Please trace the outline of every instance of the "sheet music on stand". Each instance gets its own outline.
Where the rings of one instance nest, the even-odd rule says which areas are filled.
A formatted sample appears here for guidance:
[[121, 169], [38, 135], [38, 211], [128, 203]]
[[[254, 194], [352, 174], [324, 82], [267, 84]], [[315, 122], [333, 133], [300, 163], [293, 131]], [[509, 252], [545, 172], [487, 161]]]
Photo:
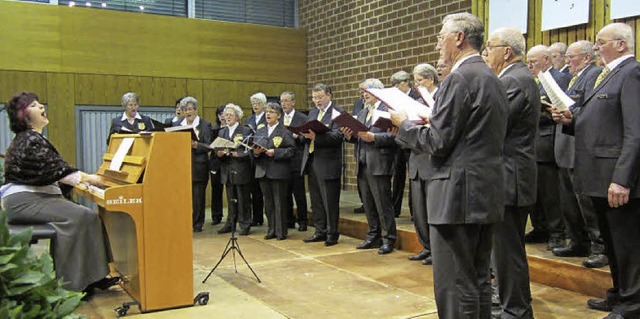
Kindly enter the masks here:
[[135, 138], [127, 137], [128, 138], [123, 138], [109, 166], [109, 169], [115, 171], [120, 171], [124, 158], [130, 150]]
[[575, 101], [564, 92], [559, 86], [553, 78], [549, 71], [544, 72], [539, 74], [538, 78], [540, 82], [545, 90], [549, 98], [551, 103], [556, 109], [560, 111], [564, 111], [568, 110], [571, 106], [575, 104]]
[[394, 87], [395, 88], [387, 88], [383, 89], [369, 88], [365, 90], [373, 95], [387, 105], [391, 109], [399, 112], [403, 111], [406, 113], [409, 120], [417, 124], [426, 124], [422, 117], [430, 117], [431, 115], [432, 109], [413, 99], [403, 92]]

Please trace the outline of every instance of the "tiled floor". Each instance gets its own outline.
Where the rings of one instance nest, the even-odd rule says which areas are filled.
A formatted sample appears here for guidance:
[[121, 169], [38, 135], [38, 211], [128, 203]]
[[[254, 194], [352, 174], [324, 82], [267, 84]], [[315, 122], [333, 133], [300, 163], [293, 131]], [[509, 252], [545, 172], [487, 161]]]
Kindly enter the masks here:
[[[194, 235], [194, 295], [202, 291], [209, 291], [211, 298], [207, 305], [142, 314], [133, 306], [127, 316], [133, 318], [438, 318], [433, 297], [433, 284], [431, 267], [407, 260], [408, 252], [396, 251], [390, 255], [378, 256], [374, 250], [360, 251], [354, 248], [361, 240], [342, 236], [338, 245], [326, 248], [322, 243], [304, 243], [300, 240], [314, 232], [312, 228], [306, 232], [291, 231], [288, 239], [283, 241], [263, 240], [267, 226], [253, 227], [251, 236], [239, 237], [239, 244], [244, 255], [262, 281], [258, 283], [241, 259], [236, 258], [237, 274], [234, 270], [233, 258], [230, 254], [215, 271], [205, 284], [201, 282], [219, 259], [230, 236], [214, 233], [221, 226], [206, 226], [204, 232]], [[605, 313], [588, 310], [584, 304], [589, 297], [559, 289], [533, 284], [534, 310], [537, 319], [566, 318], [588, 319], [605, 317]], [[113, 309], [129, 299], [127, 294], [118, 287], [114, 287], [107, 291], [99, 293], [88, 302], [82, 304], [78, 311], [90, 318], [112, 318], [117, 317]]]

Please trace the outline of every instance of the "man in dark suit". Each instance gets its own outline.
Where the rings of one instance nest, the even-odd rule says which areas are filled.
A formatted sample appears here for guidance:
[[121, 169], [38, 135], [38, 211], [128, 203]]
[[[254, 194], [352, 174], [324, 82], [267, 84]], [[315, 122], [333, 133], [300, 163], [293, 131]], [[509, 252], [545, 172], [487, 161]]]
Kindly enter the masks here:
[[[358, 99], [354, 102], [353, 107], [352, 114], [354, 117], [357, 116], [364, 107], [364, 97], [363, 95], [366, 89], [365, 85], [365, 81], [361, 81], [358, 86], [358, 91], [359, 95]], [[358, 214], [364, 213], [364, 206], [362, 203], [359, 207], [354, 208], [353, 212]], [[359, 199], [361, 204], [362, 202], [362, 197], [360, 189], [358, 185], [356, 184]], [[354, 157], [356, 155], [354, 151]]]
[[522, 61], [525, 48], [525, 40], [518, 28], [501, 28], [496, 30], [489, 36], [486, 47], [487, 52], [486, 63], [500, 79], [506, 90], [509, 103], [505, 116], [508, 121], [503, 155], [505, 178], [505, 203], [504, 220], [495, 226], [493, 244], [493, 267], [497, 280], [500, 303], [502, 312], [500, 318], [533, 318], [532, 300], [529, 282], [529, 272], [524, 240], [527, 218], [536, 201], [536, 190], [537, 170], [535, 154], [535, 142], [541, 105], [539, 91], [532, 75]]
[[179, 125], [191, 125], [195, 128], [198, 137], [198, 141], [191, 141], [192, 151], [191, 157], [192, 173], [192, 210], [193, 232], [202, 232], [202, 228], [205, 220], [205, 201], [206, 195], [205, 193], [209, 175], [209, 161], [208, 154], [210, 150], [206, 147], [213, 141], [213, 133], [211, 123], [198, 116], [198, 103], [195, 98], [188, 96], [181, 100], [180, 105], [184, 118]]
[[[294, 155], [290, 162], [290, 174], [287, 191], [286, 212], [289, 228], [295, 228], [295, 224], [296, 218], [293, 212], [293, 198], [295, 198], [297, 213], [298, 231], [306, 231], [308, 224], [308, 208], [306, 196], [306, 189], [304, 175], [302, 168], [302, 160], [306, 142], [305, 136], [293, 134], [295, 144]], [[287, 127], [297, 127], [307, 122], [308, 118], [306, 114], [295, 110], [295, 94], [292, 92], [283, 92], [280, 96], [280, 101], [284, 115], [279, 120]]]
[[605, 247], [609, 259], [613, 286], [607, 292], [605, 299], [590, 299], [587, 303], [590, 308], [611, 312], [606, 319], [640, 318], [640, 253], [640, 187], [640, 111], [637, 103], [640, 99], [640, 65], [632, 54], [634, 47], [634, 35], [631, 27], [623, 23], [612, 23], [602, 28], [597, 34], [594, 49], [607, 64], [596, 79], [593, 90], [585, 96], [582, 106], [571, 112], [554, 112], [554, 119], [567, 124], [573, 115], [576, 154], [575, 171], [576, 190], [592, 197]]
[[321, 83], [315, 85], [312, 90], [312, 99], [316, 107], [309, 112], [309, 119], [316, 119], [329, 128], [327, 133], [317, 134], [311, 130], [303, 134], [308, 141], [303, 155], [302, 170], [308, 169], [310, 195], [314, 225], [316, 229], [314, 235], [304, 239], [306, 243], [324, 241], [325, 246], [332, 246], [338, 244], [339, 232], [338, 228], [339, 218], [340, 180], [342, 169], [342, 150], [343, 134], [332, 120], [332, 115], [334, 111], [341, 113], [343, 109], [332, 101], [332, 92], [329, 86]]
[[[575, 153], [574, 136], [562, 133], [562, 124], [557, 124], [556, 131], [555, 156], [559, 167], [561, 208], [563, 216], [566, 222], [567, 234], [570, 240], [566, 246], [553, 249], [552, 253], [557, 256], [567, 257], [590, 256], [583, 263], [584, 267], [593, 268], [606, 266], [608, 261], [604, 251], [604, 245], [599, 230], [594, 207], [590, 197], [582, 194], [576, 193], [573, 186], [574, 182], [573, 170], [574, 170]], [[595, 65], [593, 43], [583, 40], [571, 44], [566, 52], [566, 58], [570, 71], [573, 76], [565, 93], [576, 102], [571, 108], [573, 109], [582, 105], [584, 97], [592, 90], [596, 79], [602, 69]]]
[[[261, 128], [266, 126], [266, 119], [264, 115], [264, 109], [267, 102], [265, 94], [260, 92], [254, 94], [249, 98], [252, 106], [253, 114], [245, 120], [245, 124], [252, 128], [254, 132]], [[264, 206], [263, 199], [263, 195], [259, 184], [256, 179], [249, 184], [250, 190], [252, 206], [252, 226], [258, 226], [263, 225], [264, 220], [263, 207]], [[252, 168], [255, 172], [255, 164], [252, 162]]]
[[268, 223], [268, 230], [264, 240], [276, 238], [280, 240], [286, 239], [288, 232], [286, 212], [285, 208], [287, 197], [291, 197], [287, 190], [287, 185], [291, 175], [290, 162], [294, 154], [294, 140], [291, 133], [279, 121], [283, 114], [282, 108], [278, 103], [268, 102], [266, 106], [265, 117], [268, 125], [257, 130], [255, 142], [259, 146], [254, 146], [253, 151], [256, 161], [256, 167], [255, 176], [260, 182], [263, 193]]
[[[407, 164], [411, 153], [410, 149], [404, 148], [398, 150], [396, 153], [393, 171], [392, 198], [392, 203], [394, 208], [395, 216], [399, 217], [401, 213], [403, 199], [407, 172]], [[415, 100], [421, 99], [420, 93], [413, 89], [410, 74], [405, 71], [398, 71], [390, 77], [391, 86], [395, 87]], [[411, 197], [409, 197], [409, 204], [410, 214], [413, 215], [411, 202]]]
[[[558, 169], [554, 154], [555, 124], [548, 112], [540, 110], [541, 113], [538, 126], [538, 135], [536, 143], [536, 159], [538, 164], [537, 205], [531, 216], [533, 230], [525, 236], [525, 242], [543, 242], [548, 241], [548, 250], [563, 246], [565, 241], [564, 228], [559, 201], [559, 186]], [[527, 66], [536, 79], [540, 73], [548, 71], [563, 91], [565, 91], [570, 80], [570, 76], [559, 72], [552, 66], [550, 50], [545, 45], [537, 45], [530, 49], [527, 55]], [[550, 102], [546, 92], [538, 80], [538, 86], [542, 101]]]
[[[373, 126], [375, 119], [374, 110], [387, 111], [387, 107], [369, 93], [364, 92], [365, 108], [358, 113], [357, 120], [369, 127], [369, 131], [363, 131], [356, 134], [349, 128], [343, 127], [342, 130], [347, 141], [356, 144], [355, 150], [356, 158], [356, 171], [357, 181], [360, 189], [369, 227], [364, 242], [355, 248], [359, 249], [379, 248], [378, 254], [392, 253], [397, 236], [394, 210], [391, 199], [391, 183], [392, 169], [397, 149], [393, 136], [385, 130]], [[367, 79], [364, 84], [369, 88], [383, 89], [384, 85], [377, 79]]]
[[[222, 163], [222, 169], [221, 180], [225, 185], [228, 208], [227, 219], [225, 225], [217, 232], [221, 234], [230, 232], [236, 229], [236, 221], [240, 228], [239, 235], [249, 235], [252, 222], [251, 217], [251, 212], [249, 184], [255, 182], [254, 172], [252, 168], [250, 152], [241, 145], [234, 149], [216, 150], [216, 154], [220, 159]], [[232, 104], [227, 104], [223, 113], [225, 118], [226, 126], [219, 131], [218, 136], [237, 143], [242, 141], [255, 132], [250, 127], [239, 123], [242, 117], [243, 112], [239, 106]]]
[[494, 225], [502, 220], [504, 211], [504, 176], [502, 155], [507, 122], [507, 95], [501, 83], [483, 61], [479, 53], [483, 43], [483, 24], [478, 18], [468, 13], [450, 14], [444, 18], [436, 47], [444, 61], [453, 65], [451, 73], [446, 77], [440, 87], [429, 126], [417, 126], [406, 118], [405, 114], [392, 112], [392, 122], [399, 127], [397, 138], [407, 143], [411, 148], [427, 151], [431, 156], [427, 203], [433, 261], [434, 290], [439, 319], [488, 318], [491, 314], [490, 259]]
[[549, 50], [551, 55], [551, 59], [553, 67], [560, 72], [565, 74], [571, 76], [568, 64], [566, 64], [566, 60], [565, 56], [568, 48], [566, 44], [561, 42], [555, 42], [549, 46]]

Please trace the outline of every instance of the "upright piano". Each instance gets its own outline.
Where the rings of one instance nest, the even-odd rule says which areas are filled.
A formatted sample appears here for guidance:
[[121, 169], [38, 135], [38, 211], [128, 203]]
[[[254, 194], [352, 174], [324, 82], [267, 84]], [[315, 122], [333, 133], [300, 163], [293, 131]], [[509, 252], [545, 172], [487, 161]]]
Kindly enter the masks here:
[[[103, 189], [79, 185], [74, 188], [74, 193], [89, 199], [98, 205], [99, 213], [106, 227], [114, 259], [113, 267], [123, 279], [121, 285], [139, 305], [142, 312], [194, 305], [191, 196], [191, 146], [189, 133], [177, 133], [157, 132], [149, 134], [113, 134], [107, 151], [103, 156], [103, 163], [96, 173], [105, 179], [107, 188]], [[133, 142], [123, 158], [116, 155], [122, 143], [129, 143]], [[110, 164], [119, 157], [123, 163], [116, 169]]]

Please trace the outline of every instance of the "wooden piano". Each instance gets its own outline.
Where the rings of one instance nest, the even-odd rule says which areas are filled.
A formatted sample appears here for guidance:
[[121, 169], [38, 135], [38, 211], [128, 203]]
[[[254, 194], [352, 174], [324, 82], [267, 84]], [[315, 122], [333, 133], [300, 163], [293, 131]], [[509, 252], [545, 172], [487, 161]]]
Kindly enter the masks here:
[[[108, 187], [103, 190], [81, 185], [75, 187], [74, 193], [89, 199], [98, 205], [100, 215], [107, 229], [114, 259], [113, 266], [123, 279], [121, 285], [139, 305], [141, 311], [145, 312], [194, 305], [193, 274], [191, 181], [191, 154], [189, 134], [158, 132], [150, 134], [113, 134], [107, 151], [103, 156], [103, 162], [97, 173], [105, 179]], [[131, 142], [130, 137], [134, 140], [123, 159], [120, 168], [116, 170], [110, 167], [121, 144]], [[116, 309], [120, 315], [125, 314], [129, 306], [122, 312]]]

